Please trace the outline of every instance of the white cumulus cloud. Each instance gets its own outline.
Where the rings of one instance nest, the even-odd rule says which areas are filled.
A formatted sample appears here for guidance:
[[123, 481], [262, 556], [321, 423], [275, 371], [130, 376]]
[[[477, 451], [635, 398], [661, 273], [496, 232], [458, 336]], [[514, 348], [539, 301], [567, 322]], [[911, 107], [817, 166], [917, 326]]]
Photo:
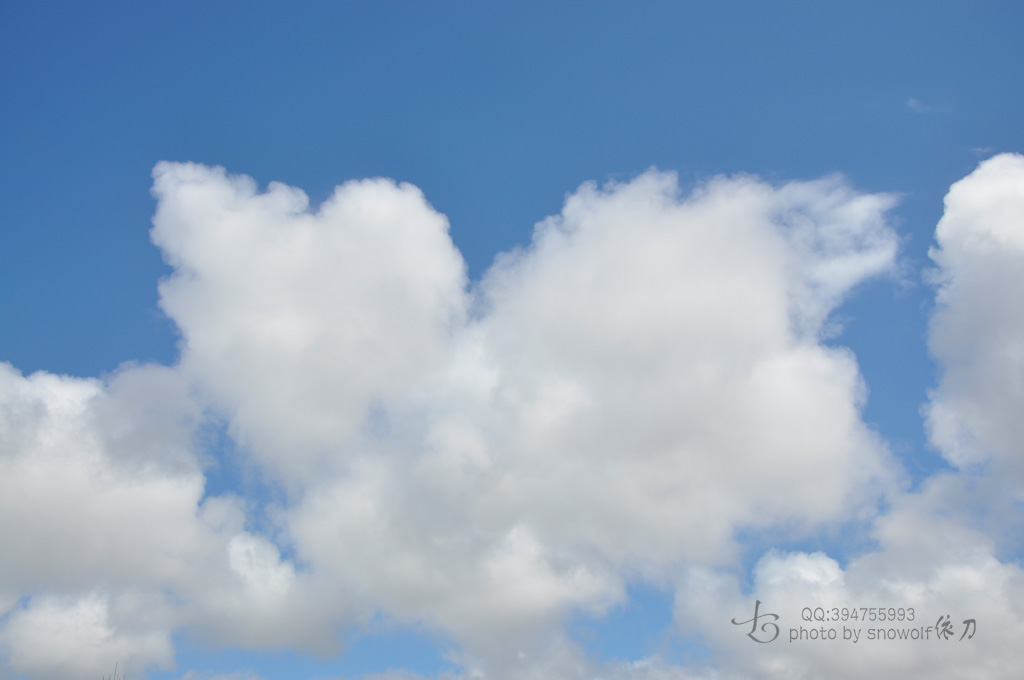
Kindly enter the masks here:
[[[175, 271], [160, 284], [160, 305], [181, 331], [181, 361], [173, 367], [127, 366], [103, 381], [0, 370], [0, 536], [18, 549], [0, 556], [0, 601], [9, 611], [0, 636], [13, 669], [57, 662], [21, 642], [55, 627], [67, 611], [81, 611], [83, 645], [118, 654], [129, 639], [137, 667], [169, 663], [169, 633], [184, 628], [223, 644], [331, 650], [339, 628], [377, 615], [437, 630], [459, 646], [451, 652], [469, 678], [582, 678], [597, 671], [562, 627], [574, 612], [601, 614], [624, 599], [629, 578], [664, 583], [736, 564], [738, 532], [765, 529], [795, 535], [876, 517], [880, 503], [898, 498], [902, 481], [883, 441], [860, 420], [867, 393], [852, 352], [826, 343], [829, 313], [862, 281], [893, 271], [899, 242], [886, 217], [894, 197], [859, 193], [838, 177], [774, 186], [751, 176], [717, 177], [684, 194], [673, 174], [653, 170], [625, 183], [585, 184], [567, 197], [562, 213], [540, 222], [528, 247], [501, 255], [480, 281], [470, 286], [446, 222], [415, 187], [382, 179], [348, 182], [315, 211], [300, 190], [274, 183], [261, 192], [253, 180], [196, 164], [159, 163], [154, 172], [154, 241]], [[263, 499], [204, 496], [203, 451], [197, 427], [223, 420], [243, 457], [284, 494], [264, 518], [273, 535], [247, 524], [245, 510]], [[604, 669], [610, 677], [714, 677], [650, 659]], [[143, 624], [113, 613], [129, 597], [148, 598], [153, 614]]]
[[1019, 291], [1024, 290], [1024, 156], [1005, 153], [982, 162], [974, 172], [952, 186], [945, 200], [945, 211], [936, 231], [937, 247], [930, 253], [938, 266], [936, 277], [940, 282], [929, 340], [930, 347], [941, 368], [940, 381], [926, 409], [931, 440], [952, 463], [963, 466], [990, 461], [1004, 474], [1010, 474], [1018, 485], [1024, 484], [1020, 442], [1024, 440], [1024, 424], [1019, 416], [1024, 403], [1024, 312]]
[[260, 194], [252, 180], [200, 165], [160, 163], [154, 171], [154, 194], [158, 200], [152, 237], [176, 272], [160, 285], [160, 305], [182, 330], [181, 369], [195, 377], [213, 402], [230, 416], [232, 432], [244, 446], [289, 479], [316, 476], [320, 466], [336, 462], [338, 445], [357, 432], [375, 402], [393, 398], [445, 360], [448, 338], [465, 314], [465, 264], [447, 235], [447, 220], [428, 205], [417, 188], [381, 179], [352, 182], [340, 187], [314, 215], [307, 211], [307, 197], [299, 190], [276, 183]]
[[[1019, 565], [1021, 468], [1018, 443], [1022, 434], [1019, 415], [1024, 408], [1024, 309], [1016, 298], [1024, 283], [1024, 156], [1005, 154], [986, 161], [950, 189], [931, 255], [939, 267], [931, 275], [939, 287], [928, 342], [939, 368], [939, 382], [923, 412], [933, 445], [953, 464], [953, 470], [934, 474], [916, 491], [893, 495], [890, 508], [873, 520], [872, 535], [878, 546], [843, 565], [824, 553], [768, 553], [757, 563], [751, 592], [743, 592], [738, 581], [725, 570], [692, 567], [678, 582], [677, 619], [682, 629], [701, 633], [724, 670], [753, 678], [855, 678], [896, 675], [907, 678], [1016, 678], [1024, 661], [1016, 642], [1024, 632], [1024, 573]], [[765, 644], [753, 642], [730, 621], [752, 619], [756, 601], [779, 620], [762, 618], [759, 623], [780, 626], [780, 640]], [[859, 610], [858, 619], [819, 622], [802, 620], [802, 607]], [[866, 621], [862, 617], [873, 608], [904, 610], [900, 620]], [[838, 641], [801, 639], [801, 628], [835, 630]], [[953, 636], [939, 639], [936, 631], [947, 616]], [[926, 640], [900, 640], [898, 635], [916, 629]], [[861, 641], [843, 640], [845, 631], [859, 630]]]

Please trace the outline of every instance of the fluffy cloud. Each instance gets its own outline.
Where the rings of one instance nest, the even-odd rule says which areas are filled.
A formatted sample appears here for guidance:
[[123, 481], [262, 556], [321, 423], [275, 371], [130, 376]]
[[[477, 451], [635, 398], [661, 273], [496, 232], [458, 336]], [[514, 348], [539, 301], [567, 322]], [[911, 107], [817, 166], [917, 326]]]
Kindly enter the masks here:
[[[1008, 154], [989, 159], [948, 191], [945, 212], [936, 229], [937, 298], [928, 341], [940, 369], [940, 381], [924, 411], [932, 442], [954, 466], [954, 472], [937, 473], [914, 492], [894, 496], [889, 510], [875, 519], [871, 530], [878, 547], [843, 566], [823, 553], [768, 553], [756, 566], [752, 591], [743, 593], [738, 582], [724, 570], [693, 568], [678, 582], [677, 619], [682, 629], [702, 634], [723, 667], [748, 678], [853, 678], [896, 674], [908, 678], [1015, 678], [1024, 662], [1016, 642], [1024, 632], [1024, 575], [1019, 564], [1021, 471], [1019, 449], [1021, 430], [1024, 312], [1014, 296], [1024, 283], [1024, 157]], [[916, 622], [823, 622], [841, 638], [835, 641], [788, 640], [791, 630], [822, 628], [823, 623], [802, 621], [802, 607], [916, 608]], [[926, 641], [878, 640], [843, 641], [843, 626], [867, 636], [869, 628], [902, 629], [934, 627], [947, 614], [954, 629], [952, 640], [937, 640], [934, 629]], [[756, 599], [779, 618], [780, 640], [769, 644], [752, 643], [730, 620], [751, 618]], [[976, 621], [975, 637], [962, 639], [968, 618]]]
[[1006, 153], [983, 162], [972, 174], [952, 186], [945, 200], [945, 212], [936, 230], [937, 247], [930, 253], [938, 266], [936, 276], [940, 283], [930, 337], [930, 349], [942, 368], [941, 380], [926, 411], [932, 441], [953, 464], [963, 466], [990, 461], [1004, 474], [1009, 474], [1020, 484], [1024, 483], [1019, 444], [1024, 438], [1024, 424], [1019, 417], [1024, 400], [1024, 309], [1020, 304], [1019, 291], [1024, 289], [1024, 157]]
[[[7, 364], [0, 364], [0, 544], [0, 592], [10, 593], [3, 613], [9, 615], [0, 635], [0, 648], [7, 649], [11, 669], [49, 678], [73, 677], [73, 673], [108, 673], [116, 659], [136, 671], [152, 663], [167, 664], [172, 657], [168, 626], [172, 624], [163, 599], [151, 592], [167, 583], [186, 583], [190, 571], [203, 565], [212, 547], [194, 514], [203, 488], [203, 478], [191, 453], [189, 433], [196, 414], [176, 373], [160, 367], [131, 367], [113, 377], [109, 384], [41, 373], [24, 378]], [[106, 582], [119, 584], [117, 598], [104, 591]]]
[[303, 624], [293, 610], [318, 611], [288, 567], [280, 564], [277, 548], [246, 530], [240, 499], [229, 497], [204, 497], [204, 477], [193, 445], [200, 414], [179, 371], [163, 367], [127, 365], [105, 381], [37, 373], [25, 378], [7, 364], [0, 364], [0, 545], [0, 616], [7, 617], [0, 629], [0, 652], [14, 671], [55, 678], [108, 674], [116, 662], [133, 675], [154, 664], [166, 666], [173, 658], [169, 634], [179, 627], [194, 627], [221, 641], [251, 645], [268, 643], [324, 647], [332, 636]]
[[[167, 663], [169, 631], [184, 627], [229, 645], [330, 649], [337, 628], [377, 614], [438, 629], [461, 646], [454, 653], [469, 678], [585, 677], [596, 670], [561, 627], [573, 612], [600, 614], [624, 598], [627, 578], [668, 581], [734, 564], [737, 532], [766, 529], [797, 534], [875, 516], [879, 501], [896, 498], [901, 481], [884, 444], [859, 418], [866, 393], [852, 352], [825, 344], [829, 314], [858, 283], [893, 269], [898, 241], [886, 219], [893, 197], [858, 193], [839, 178], [772, 186], [753, 177], [714, 178], [684, 195], [672, 174], [650, 171], [627, 183], [583, 186], [568, 197], [561, 213], [538, 224], [530, 246], [505, 255], [471, 288], [445, 221], [414, 187], [379, 179], [347, 183], [314, 212], [301, 191], [274, 183], [261, 193], [252, 180], [200, 165], [160, 163], [154, 172], [157, 207], [152, 236], [175, 272], [160, 284], [161, 306], [181, 330], [181, 361], [172, 368], [129, 366], [103, 382], [0, 370], [1, 533], [19, 548], [2, 556], [0, 600], [11, 610], [1, 636], [14, 669], [44, 662], [21, 644], [70, 611], [81, 612], [83, 645], [118, 653], [130, 630], [137, 665]], [[247, 525], [240, 498], [204, 497], [203, 456], [194, 433], [207, 418], [224, 420], [240, 449], [284, 498], [266, 517], [278, 533], [263, 536]], [[612, 677], [696, 677], [701, 675], [649, 660], [602, 670]], [[149, 598], [154, 618], [142, 624], [115, 614], [128, 596]]]
[[314, 215], [306, 211], [308, 200], [301, 191], [274, 182], [261, 194], [251, 179], [198, 165], [161, 163], [155, 168], [153, 193], [159, 201], [151, 236], [176, 272], [160, 284], [161, 307], [182, 330], [181, 369], [196, 378], [211, 400], [230, 417], [232, 434], [248, 449], [289, 480], [316, 477], [322, 466], [337, 463], [338, 447], [359, 431], [374, 404], [394, 397], [446, 359], [448, 337], [465, 315], [465, 265], [448, 237], [446, 219], [431, 209], [417, 188], [379, 179], [344, 184]]
[[[5, 363], [0, 365], [0, 529], [5, 548], [0, 559], [0, 588], [37, 588], [45, 586], [85, 587], [107, 577], [143, 584], [181, 578], [203, 550], [203, 538], [194, 531], [194, 511], [203, 491], [203, 476], [190, 450], [190, 422], [196, 411], [186, 399], [181, 378], [169, 369], [154, 367], [131, 368], [115, 376], [108, 387], [96, 380], [83, 380], [41, 373], [24, 378]], [[153, 532], [153, 527], [162, 527], [167, 533]]]
[[[1024, 632], [1024, 573], [1016, 563], [999, 561], [993, 539], [962, 519], [985, 506], [970, 488], [971, 481], [956, 475], [942, 475], [928, 481], [920, 491], [900, 497], [890, 512], [877, 520], [875, 531], [879, 549], [853, 560], [844, 568], [824, 553], [768, 553], [756, 565], [752, 592], [743, 595], [735, 578], [718, 571], [695, 569], [681, 580], [677, 598], [677, 619], [682, 629], [701, 633], [725, 667], [745, 678], [859, 678], [894, 674], [911, 679], [939, 678], [1016, 678], [1024, 658], [1015, 642]], [[804, 621], [803, 608], [822, 607], [830, 617], [832, 608], [878, 608], [904, 610], [904, 620], [870, 622], [859, 613], [856, 621]], [[778, 625], [780, 635], [776, 641], [760, 644], [748, 638], [756, 599], [762, 602], [759, 614], [777, 614], [779, 619], [760, 618], [757, 623]], [[953, 637], [938, 637], [939, 621], [948, 615]], [[836, 639], [808, 639], [822, 629]], [[922, 639], [899, 639], [900, 631]], [[757, 633], [765, 641], [775, 629]], [[732, 625], [732, 619], [748, 622], [742, 626]], [[975, 620], [975, 627], [968, 630], [967, 619]]]
[[89, 593], [77, 598], [64, 598], [47, 595], [34, 598], [30, 605], [14, 612], [0, 633], [0, 642], [9, 650], [8, 661], [11, 669], [35, 677], [60, 678], [76, 678], [84, 674], [97, 677], [103, 672], [110, 673], [117, 659], [123, 671], [136, 673], [153, 664], [168, 666], [173, 662], [173, 649], [167, 620], [161, 620], [162, 602], [153, 602], [151, 598], [125, 594], [112, 598], [96, 593]]
[[[439, 627], [480, 656], [494, 659], [535, 646], [573, 609], [601, 612], [624, 596], [623, 576], [661, 577], [683, 562], [717, 564], [732, 558], [736, 530], [786, 524], [802, 530], [868, 513], [896, 481], [884, 446], [858, 418], [865, 392], [852, 354], [820, 342], [827, 315], [857, 283], [892, 268], [898, 240], [885, 221], [892, 197], [858, 194], [838, 178], [773, 187], [752, 177], [716, 178], [684, 197], [673, 175], [651, 171], [626, 184], [585, 185], [569, 197], [561, 214], [539, 224], [530, 248], [502, 256], [475, 289], [467, 291], [463, 263], [448, 236], [446, 223], [413, 187], [380, 180], [347, 183], [314, 213], [300, 191], [272, 183], [262, 194], [251, 180], [201, 166], [160, 164], [154, 173], [158, 207], [152, 236], [176, 271], [161, 287], [161, 305], [182, 330], [182, 370], [230, 424], [232, 434], [291, 495], [279, 518], [294, 553], [333, 598], [368, 616], [374, 611]], [[276, 565], [273, 582], [287, 582], [288, 565]]]

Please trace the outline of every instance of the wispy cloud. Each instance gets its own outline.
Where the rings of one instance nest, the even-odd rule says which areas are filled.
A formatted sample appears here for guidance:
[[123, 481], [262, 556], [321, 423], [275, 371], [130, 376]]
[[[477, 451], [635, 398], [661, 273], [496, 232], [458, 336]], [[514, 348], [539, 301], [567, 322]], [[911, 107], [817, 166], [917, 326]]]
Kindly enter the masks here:
[[907, 108], [918, 113], [926, 113], [932, 110], [932, 108], [924, 104], [918, 100], [910, 97], [906, 103]]
[[182, 676], [179, 680], [263, 680], [263, 677], [252, 671], [246, 670], [235, 671], [228, 673], [218, 673], [214, 674], [198, 672], [191, 669]]

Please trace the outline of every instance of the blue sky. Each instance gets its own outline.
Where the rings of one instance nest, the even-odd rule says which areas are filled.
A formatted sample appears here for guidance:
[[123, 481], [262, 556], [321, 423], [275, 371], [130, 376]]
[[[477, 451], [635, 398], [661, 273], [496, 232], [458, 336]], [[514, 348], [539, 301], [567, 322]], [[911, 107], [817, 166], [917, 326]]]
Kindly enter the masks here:
[[[747, 599], [794, 595], [764, 574], [843, 571], [853, 604], [898, 572], [911, 579], [909, 534], [944, 532], [962, 548], [985, 546], [1010, 590], [1019, 582], [1019, 492], [1013, 409], [1024, 404], [1012, 347], [1021, 313], [1013, 301], [1013, 237], [991, 261], [975, 258], [962, 224], [1011, 234], [1013, 210], [977, 207], [1014, 190], [1015, 155], [1023, 150], [1022, 7], [1012, 2], [552, 3], [5, 3], [0, 8], [0, 360], [9, 363], [0, 440], [11, 489], [31, 494], [31, 460], [94, 455], [96, 479], [125, 479], [124, 502], [169, 491], [166, 507], [139, 511], [137, 526], [104, 525], [108, 510], [84, 511], [80, 528], [58, 511], [63, 492], [74, 508], [74, 474], [15, 519], [13, 501], [0, 507], [26, 556], [0, 563], [0, 677], [64, 677], [69, 667], [45, 664], [45, 617], [94, 621], [103, 635], [80, 627], [83, 673], [127, 665], [131, 678], [355, 678], [402, 669], [429, 677], [680, 677], [769, 677], [770, 668], [828, 670], [827, 662], [799, 648], [775, 663], [703, 626], [748, 614]], [[302, 213], [341, 227], [399, 213], [373, 235], [337, 241], [312, 230], [310, 250], [288, 240], [305, 228]], [[85, 558], [82, 568], [50, 568], [65, 532], [88, 551], [115, 547], [126, 568]], [[724, 489], [704, 506], [669, 499], [635, 510], [629, 498], [679, 474], [671, 493]], [[479, 440], [498, 502], [454, 482], [480, 462], [446, 455]], [[539, 602], [513, 617], [493, 592], [507, 566]], [[686, 425], [686, 399], [723, 406], [733, 424]], [[134, 532], [200, 536], [183, 548], [129, 542]], [[960, 586], [931, 583], [934, 611], [970, 600]], [[636, 263], [677, 246], [683, 275]], [[884, 673], [911, 657], [895, 647], [891, 656], [850, 654]], [[433, 586], [382, 565], [407, 555], [413, 572], [445, 574]], [[212, 597], [235, 581], [257, 589], [278, 577], [286, 590]], [[358, 184], [318, 214], [340, 184], [385, 177], [400, 184]], [[235, 209], [252, 231], [213, 237]], [[661, 221], [693, 225], [694, 241], [661, 233]], [[130, 632], [135, 609], [152, 600], [152, 620]], [[310, 644], [290, 621], [304, 621], [327, 640]], [[1014, 631], [1024, 611], [988, 612]], [[726, 470], [756, 471], [772, 493], [758, 487]], [[794, 307], [768, 319], [775, 290]], [[289, 194], [273, 182], [305, 191], [309, 210]], [[779, 406], [758, 390], [775, 379]], [[365, 498], [371, 516], [338, 498]], [[937, 668], [974, 668], [967, 655]], [[751, 503], [730, 515], [730, 493]], [[937, 659], [905, 661], [924, 674]], [[943, 200], [968, 175], [959, 200]], [[776, 468], [800, 472], [792, 487]], [[448, 470], [435, 484], [424, 470]], [[322, 545], [348, 541], [337, 555]]]

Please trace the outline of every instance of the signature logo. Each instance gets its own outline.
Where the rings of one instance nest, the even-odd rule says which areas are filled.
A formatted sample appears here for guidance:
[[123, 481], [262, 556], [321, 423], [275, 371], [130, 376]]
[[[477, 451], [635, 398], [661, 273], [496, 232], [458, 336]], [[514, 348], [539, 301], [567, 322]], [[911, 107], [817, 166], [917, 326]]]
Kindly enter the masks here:
[[[780, 631], [779, 626], [774, 622], [780, 618], [777, 614], [771, 613], [758, 613], [761, 603], [758, 599], [755, 604], [754, 615], [752, 619], [745, 621], [738, 621], [734, 618], [730, 621], [735, 625], [742, 625], [751, 624], [751, 629], [746, 635], [756, 642], [761, 643], [768, 643], [773, 641], [778, 638]], [[770, 617], [772, 620], [761, 624], [759, 630], [758, 625], [759, 619], [766, 619]], [[762, 639], [758, 637], [759, 631], [763, 637], [772, 636], [767, 639]]]

